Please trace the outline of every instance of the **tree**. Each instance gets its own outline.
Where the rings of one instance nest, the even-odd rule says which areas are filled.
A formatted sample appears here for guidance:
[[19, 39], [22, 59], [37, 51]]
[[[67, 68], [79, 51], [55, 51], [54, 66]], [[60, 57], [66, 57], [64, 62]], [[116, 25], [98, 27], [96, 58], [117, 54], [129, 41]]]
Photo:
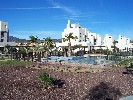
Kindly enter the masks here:
[[31, 35], [30, 37], [29, 35], [30, 41], [29, 39], [30, 43], [34, 43], [32, 44], [37, 43], [37, 42], [38, 37], [36, 35], [36, 37]]
[[19, 55], [19, 59], [20, 59], [22, 54], [22, 58], [24, 59], [25, 62], [25, 58], [27, 51], [28, 50], [24, 47], [20, 47], [18, 51]]
[[5, 49], [6, 53], [9, 53], [10, 51], [10, 45], [6, 44], [8, 45], [5, 45]]
[[68, 44], [68, 56], [71, 56], [72, 52], [71, 45], [71, 39], [75, 39], [76, 41], [77, 37], [76, 35], [74, 38], [73, 33], [69, 33], [69, 34], [64, 37], [66, 38], [62, 38], [64, 42], [66, 41], [70, 42]]
[[20, 47], [18, 51], [20, 53], [27, 53], [27, 49], [24, 47]]
[[16, 48], [12, 48], [12, 46], [10, 50], [11, 54], [11, 60], [14, 59], [14, 53], [16, 56], [15, 58], [18, 59], [18, 55], [15, 53], [17, 53], [17, 49]]
[[116, 48], [117, 50], [116, 43], [117, 43], [119, 42], [114, 40], [113, 42], [113, 46], [111, 46], [113, 49], [113, 53], [116, 53]]
[[69, 56], [67, 55], [68, 49], [68, 48], [64, 46], [62, 46], [63, 55], [65, 56]]
[[82, 46], [82, 44], [78, 44], [80, 45], [75, 45], [74, 44], [73, 49], [75, 49], [79, 48], [79, 52], [80, 50], [80, 49]]
[[117, 43], [119, 42], [114, 40], [113, 42], [113, 46], [110, 46], [113, 48], [114, 58], [116, 64], [117, 59], [116, 55], [116, 51], [117, 47], [116, 48], [116, 43]]
[[31, 35], [30, 37], [29, 35], [30, 40], [29, 41], [31, 45], [32, 43], [32, 47], [33, 46], [30, 50], [31, 55], [29, 56], [32, 56], [32, 63], [33, 61], [34, 57], [33, 59], [33, 54], [35, 51], [35, 49], [38, 37], [36, 35], [36, 37]]
[[72, 50], [79, 49], [77, 53], [76, 52], [76, 56], [80, 50], [80, 49], [82, 46], [82, 44], [78, 44], [80, 45], [74, 45], [72, 48], [74, 49]]
[[46, 51], [46, 56], [48, 62], [48, 55], [54, 46], [53, 43], [52, 39], [49, 37], [48, 37], [44, 39], [44, 47]]

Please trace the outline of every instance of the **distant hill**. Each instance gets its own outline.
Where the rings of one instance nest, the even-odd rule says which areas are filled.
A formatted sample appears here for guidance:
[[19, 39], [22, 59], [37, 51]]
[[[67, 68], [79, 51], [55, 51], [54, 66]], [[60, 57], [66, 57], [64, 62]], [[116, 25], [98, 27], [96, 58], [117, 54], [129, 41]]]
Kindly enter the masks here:
[[[23, 43], [28, 41], [25, 39], [21, 39], [13, 36], [9, 36], [9, 42], [12, 42]], [[61, 42], [61, 39], [52, 39], [54, 43], [55, 42]], [[38, 41], [44, 41], [39, 39], [38, 39]]]
[[53, 42], [61, 42], [61, 39], [52, 39]]
[[9, 42], [14, 42], [12, 41], [16, 42], [23, 43], [27, 41], [26, 39], [21, 39], [13, 36], [9, 36]]

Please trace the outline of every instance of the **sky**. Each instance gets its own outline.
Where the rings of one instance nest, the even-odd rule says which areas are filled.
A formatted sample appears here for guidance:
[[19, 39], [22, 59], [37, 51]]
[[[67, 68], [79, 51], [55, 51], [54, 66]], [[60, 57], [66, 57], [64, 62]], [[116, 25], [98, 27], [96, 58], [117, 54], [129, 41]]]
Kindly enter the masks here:
[[133, 0], [1, 0], [0, 5], [0, 20], [3, 21], [8, 22], [9, 26], [9, 30], [10, 36], [14, 36], [23, 39], [29, 39], [30, 34], [31, 35], [36, 36], [40, 39], [47, 38], [45, 37], [50, 37], [53, 39], [60, 39], [68, 21], [69, 20], [71, 20], [71, 23], [79, 23], [82, 27], [86, 28], [91, 32], [93, 32], [99, 34], [103, 37], [107, 34], [114, 36], [116, 40], [117, 39], [119, 34], [131, 39], [133, 39], [133, 35], [132, 37], [133, 31]]

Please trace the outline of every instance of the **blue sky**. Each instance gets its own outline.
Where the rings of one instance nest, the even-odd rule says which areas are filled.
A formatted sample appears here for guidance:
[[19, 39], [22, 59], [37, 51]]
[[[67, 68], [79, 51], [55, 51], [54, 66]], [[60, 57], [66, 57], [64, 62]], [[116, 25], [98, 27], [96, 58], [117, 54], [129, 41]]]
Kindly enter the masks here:
[[119, 34], [123, 35], [132, 39], [133, 39], [133, 35], [132, 37], [133, 31], [133, 0], [1, 0], [0, 13], [0, 20], [3, 21], [7, 21], [9, 24], [10, 35], [15, 36], [20, 38], [24, 38], [28, 39], [30, 35], [38, 36], [38, 38], [42, 39], [48, 37], [59, 39], [61, 36], [62, 31], [66, 28], [67, 20], [70, 19], [72, 24], [73, 23], [80, 23], [81, 26], [88, 29], [91, 32], [95, 32], [103, 36], [108, 33], [109, 34], [113, 36], [117, 39]]

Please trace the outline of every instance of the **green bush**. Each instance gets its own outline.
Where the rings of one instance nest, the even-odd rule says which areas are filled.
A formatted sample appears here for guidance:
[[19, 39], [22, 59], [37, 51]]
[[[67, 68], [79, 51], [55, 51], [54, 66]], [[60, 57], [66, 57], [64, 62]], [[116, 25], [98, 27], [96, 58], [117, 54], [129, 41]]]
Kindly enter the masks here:
[[54, 83], [55, 79], [49, 74], [47, 73], [43, 73], [39, 75], [39, 78], [46, 87], [54, 85]]

